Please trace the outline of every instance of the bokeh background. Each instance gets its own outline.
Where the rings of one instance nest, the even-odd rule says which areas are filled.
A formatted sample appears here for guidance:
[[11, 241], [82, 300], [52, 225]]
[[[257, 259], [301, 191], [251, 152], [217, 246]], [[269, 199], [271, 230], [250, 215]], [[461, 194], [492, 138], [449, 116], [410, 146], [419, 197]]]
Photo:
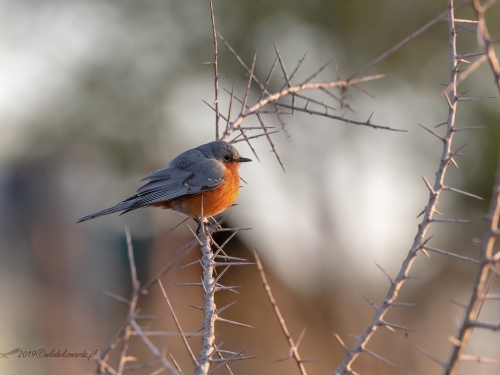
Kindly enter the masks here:
[[[127, 307], [102, 293], [108, 291], [127, 297], [131, 289], [124, 232], [125, 224], [130, 226], [139, 276], [143, 283], [155, 274], [192, 235], [185, 226], [167, 233], [183, 217], [168, 211], [148, 209], [74, 225], [77, 218], [116, 203], [136, 192], [139, 178], [163, 166], [181, 151], [215, 139], [214, 114], [202, 101], [213, 102], [213, 73], [211, 65], [201, 65], [214, 57], [208, 1], [153, 0], [0, 0], [0, 351], [51, 349], [80, 352], [103, 348], [126, 319]], [[416, 125], [434, 126], [446, 119], [447, 106], [441, 92], [449, 77], [447, 22], [440, 22], [366, 73], [385, 73], [387, 78], [361, 86], [373, 96], [354, 88], [349, 91], [354, 119], [366, 120], [373, 111], [372, 123], [407, 130], [403, 133], [375, 130], [300, 114], [286, 117], [289, 141], [282, 132], [272, 136], [286, 171], [281, 168], [264, 138], [253, 141], [260, 163], [245, 143], [237, 144], [242, 154], [255, 160], [239, 169], [246, 182], [236, 206], [225, 213], [227, 225], [254, 228], [241, 234], [227, 246], [230, 254], [250, 258], [252, 247], [260, 252], [275, 294], [295, 339], [306, 329], [300, 348], [301, 356], [318, 360], [306, 366], [309, 374], [330, 374], [344, 356], [332, 333], [337, 332], [349, 346], [370, 320], [373, 312], [361, 294], [379, 303], [389, 286], [377, 263], [394, 276], [414, 237], [428, 194], [421, 175], [432, 181], [441, 153], [441, 143]], [[445, 1], [404, 2], [395, 0], [307, 1], [215, 1], [217, 27], [248, 64], [257, 50], [256, 75], [265, 79], [274, 58], [274, 40], [290, 70], [308, 52], [300, 77], [306, 77], [330, 59], [335, 61], [318, 77], [322, 80], [345, 78], [446, 9]], [[454, 334], [463, 312], [449, 300], [468, 301], [474, 266], [434, 254], [429, 258], [419, 256], [411, 273], [429, 280], [408, 282], [401, 291], [401, 301], [418, 303], [417, 307], [391, 310], [390, 320], [413, 329], [409, 333], [379, 330], [368, 346], [398, 365], [395, 370], [371, 357], [361, 356], [353, 367], [362, 374], [440, 374], [440, 367], [422, 354], [418, 347], [445, 361], [451, 349], [447, 336]], [[443, 196], [438, 209], [447, 217], [471, 219], [475, 224], [437, 224], [432, 228], [433, 246], [473, 257], [478, 254], [473, 239], [481, 237], [497, 159], [500, 136], [498, 91], [486, 64], [459, 87], [470, 96], [493, 96], [485, 101], [460, 103], [457, 126], [487, 126], [484, 130], [458, 133], [454, 148], [467, 144], [459, 169], [449, 169], [447, 184], [484, 197], [484, 202], [448, 193]], [[258, 357], [231, 366], [236, 374], [292, 374], [296, 371], [294, 362], [273, 362], [288, 355], [288, 347], [269, 305], [254, 266], [230, 270], [221, 281], [229, 285], [241, 285], [240, 295], [219, 293], [217, 304], [239, 301], [223, 316], [252, 325], [255, 329], [217, 325], [217, 339], [226, 348]], [[184, 329], [190, 332], [201, 327], [202, 313], [187, 306], [201, 304], [201, 291], [173, 284], [199, 280], [199, 267], [170, 272], [163, 280]], [[19, 358], [15, 355], [0, 360], [0, 374], [86, 374], [95, 370], [92, 360]], [[141, 314], [160, 316], [161, 320], [143, 323], [152, 330], [176, 331], [169, 312], [156, 285], [140, 302]], [[247, 77], [229, 53], [220, 46], [221, 86], [243, 95]], [[500, 340], [492, 334], [477, 334], [470, 343], [467, 352], [500, 359]], [[179, 336], [155, 336], [156, 345], [165, 344], [187, 374], [193, 370]], [[460, 34], [458, 49], [463, 53], [479, 51], [473, 28]], [[464, 365], [461, 374], [499, 374], [498, 365]], [[129, 350], [141, 363], [154, 359], [135, 337]], [[499, 6], [487, 13], [491, 34], [500, 32]], [[484, 311], [485, 320], [498, 322], [500, 307], [492, 303]], [[463, 8], [457, 16], [472, 17], [472, 11]], [[195, 249], [184, 263], [199, 257]], [[190, 339], [196, 351], [200, 339]], [[228, 95], [221, 97], [226, 112]], [[272, 117], [269, 126], [280, 126]], [[153, 368], [134, 373], [149, 374]]]

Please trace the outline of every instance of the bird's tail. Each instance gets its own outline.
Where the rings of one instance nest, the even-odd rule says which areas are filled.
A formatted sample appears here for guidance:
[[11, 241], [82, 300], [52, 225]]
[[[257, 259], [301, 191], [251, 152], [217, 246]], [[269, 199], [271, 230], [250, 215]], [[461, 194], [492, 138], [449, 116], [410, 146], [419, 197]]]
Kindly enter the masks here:
[[96, 218], [102, 216], [117, 212], [122, 211], [129, 209], [136, 203], [135, 199], [131, 199], [135, 197], [132, 197], [116, 205], [106, 209], [97, 212], [83, 217], [77, 220], [76, 223], [78, 223]]

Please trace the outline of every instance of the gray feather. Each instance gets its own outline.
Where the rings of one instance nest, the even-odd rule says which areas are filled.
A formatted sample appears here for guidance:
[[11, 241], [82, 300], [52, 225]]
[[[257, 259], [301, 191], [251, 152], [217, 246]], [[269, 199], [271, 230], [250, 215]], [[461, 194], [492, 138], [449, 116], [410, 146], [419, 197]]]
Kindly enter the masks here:
[[76, 221], [76, 223], [78, 223], [96, 218], [102, 216], [121, 211], [126, 210], [132, 206], [135, 202], [136, 201], [130, 198], [129, 199], [111, 207], [83, 217]]
[[[123, 213], [162, 202], [186, 196], [198, 194], [202, 192], [214, 189], [222, 183], [224, 175], [224, 166], [218, 161], [211, 159], [203, 159], [181, 165], [183, 168], [167, 166], [164, 170], [159, 170], [149, 175], [150, 181], [137, 190], [133, 205], [127, 208]], [[162, 178], [159, 176], [167, 176]]]
[[222, 183], [224, 176], [224, 172], [225, 168], [222, 163], [214, 159], [206, 159], [200, 151], [189, 155], [189, 159], [185, 157], [181, 158], [182, 154], [177, 157], [164, 168], [153, 172], [140, 181], [148, 181], [146, 184], [139, 188], [134, 196], [114, 206], [79, 219], [77, 223], [116, 212], [123, 211], [121, 214], [143, 207], [182, 197], [201, 193], [202, 192], [214, 189]]

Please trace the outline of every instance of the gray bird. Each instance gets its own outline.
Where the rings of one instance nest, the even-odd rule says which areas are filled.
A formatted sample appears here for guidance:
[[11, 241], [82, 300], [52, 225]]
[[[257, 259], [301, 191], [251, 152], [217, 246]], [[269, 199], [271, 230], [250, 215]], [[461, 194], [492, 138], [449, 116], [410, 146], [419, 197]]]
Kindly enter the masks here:
[[114, 206], [81, 218], [76, 222], [78, 223], [101, 216], [122, 211], [122, 214], [143, 207], [153, 206], [172, 210], [193, 217], [201, 217], [203, 201], [203, 217], [212, 216], [225, 210], [235, 202], [239, 191], [239, 179], [238, 168], [240, 163], [252, 161], [250, 159], [242, 157], [234, 146], [224, 141], [214, 141], [183, 152], [173, 159], [165, 168], [152, 172], [141, 180], [148, 182], [138, 189], [135, 195], [121, 202]]

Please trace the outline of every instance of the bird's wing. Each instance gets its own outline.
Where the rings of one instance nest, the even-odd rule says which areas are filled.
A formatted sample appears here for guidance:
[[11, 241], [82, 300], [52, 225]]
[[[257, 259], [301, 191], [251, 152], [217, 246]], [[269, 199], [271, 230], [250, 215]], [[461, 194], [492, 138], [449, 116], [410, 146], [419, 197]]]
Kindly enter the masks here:
[[121, 214], [140, 208], [184, 196], [197, 194], [206, 191], [214, 189], [221, 184], [224, 178], [224, 165], [216, 160], [203, 158], [200, 157], [187, 160], [176, 161], [175, 159], [164, 168], [150, 174], [140, 181], [149, 181], [138, 189], [135, 195], [111, 207], [84, 217], [78, 220], [77, 223], [81, 222], [112, 213], [123, 211]]
[[166, 168], [153, 172], [142, 180], [149, 180], [145, 185], [138, 189], [136, 195], [130, 199], [135, 199], [134, 207], [128, 210], [161, 202], [189, 195], [193, 195], [216, 188], [221, 184], [224, 178], [224, 165], [216, 160], [203, 158], [167, 166]]

